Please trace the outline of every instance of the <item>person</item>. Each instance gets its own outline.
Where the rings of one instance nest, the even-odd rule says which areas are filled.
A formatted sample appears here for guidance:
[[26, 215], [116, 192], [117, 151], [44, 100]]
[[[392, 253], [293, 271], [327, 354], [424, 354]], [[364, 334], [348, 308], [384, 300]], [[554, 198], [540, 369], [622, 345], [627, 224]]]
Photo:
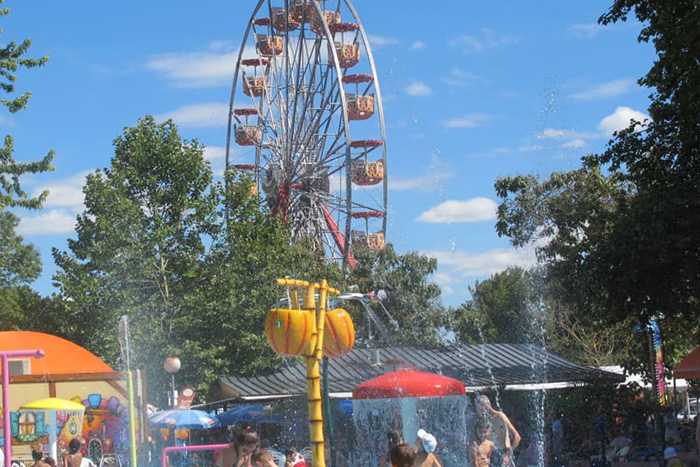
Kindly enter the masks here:
[[63, 467], [80, 467], [82, 460], [83, 456], [80, 450], [81, 444], [79, 438], [74, 438], [69, 442], [68, 449], [68, 454], [63, 456]]
[[415, 457], [414, 464], [417, 467], [443, 467], [433, 452], [437, 446], [436, 438], [431, 434], [420, 428], [417, 433], [417, 437], [415, 442], [417, 449]]
[[562, 447], [564, 436], [564, 430], [561, 418], [561, 413], [557, 412], [554, 419], [552, 423], [552, 452], [555, 460], [559, 460], [561, 456], [562, 451]]
[[43, 457], [43, 452], [32, 449], [32, 458], [34, 462], [31, 467], [50, 467], [49, 465], [42, 461]]
[[403, 436], [401, 430], [397, 429], [392, 429], [387, 432], [388, 448], [387, 455], [382, 457], [380, 460], [380, 467], [386, 467], [390, 461], [389, 457], [390, 457], [389, 453], [393, 447], [399, 444], [404, 444]]
[[681, 441], [681, 437], [677, 418], [673, 411], [673, 408], [667, 407], [664, 414], [663, 419], [664, 426], [665, 430], [665, 441], [667, 445], [677, 446]]
[[391, 448], [389, 452], [389, 460], [391, 467], [414, 467], [416, 452], [408, 444], [400, 443]]
[[285, 467], [307, 467], [306, 461], [302, 455], [296, 451], [296, 448], [290, 446], [285, 452], [286, 461], [285, 462]]
[[666, 463], [666, 467], [672, 467], [685, 466], [677, 456], [677, 453], [674, 447], [668, 446], [664, 451], [664, 458]]
[[251, 458], [251, 462], [254, 467], [279, 467], [275, 462], [271, 453], [265, 449], [259, 449], [253, 453]]
[[256, 432], [247, 427], [246, 429], [239, 433], [235, 440], [225, 448], [217, 455], [215, 463], [216, 467], [251, 467], [251, 456], [259, 446], [259, 438]]
[[52, 457], [48, 456], [44, 458], [43, 462], [47, 464], [51, 467], [57, 467], [57, 465], [56, 460]]
[[492, 457], [497, 458], [501, 465], [506, 466], [513, 465], [512, 453], [520, 443], [521, 439], [520, 435], [504, 412], [495, 410], [492, 406], [490, 399], [485, 395], [481, 395], [477, 400], [477, 414], [489, 422], [491, 427], [491, 440], [494, 444]]
[[489, 467], [491, 464], [491, 455], [493, 450], [494, 444], [491, 440], [491, 431], [490, 424], [484, 420], [478, 420], [476, 426], [477, 441], [473, 441], [472, 452], [472, 459], [474, 467]]

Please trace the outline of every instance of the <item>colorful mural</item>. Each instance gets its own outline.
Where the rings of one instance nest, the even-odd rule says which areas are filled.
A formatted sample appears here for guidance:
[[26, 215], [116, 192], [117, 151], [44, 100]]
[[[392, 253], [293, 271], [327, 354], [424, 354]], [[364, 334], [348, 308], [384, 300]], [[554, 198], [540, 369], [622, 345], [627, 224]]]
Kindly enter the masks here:
[[[89, 394], [84, 400], [78, 396], [71, 398], [75, 402], [82, 403], [86, 408], [84, 415], [79, 415], [69, 412], [57, 412], [57, 436], [59, 451], [65, 450], [71, 440], [77, 436], [81, 437], [83, 448], [83, 454], [98, 463], [103, 454], [127, 454], [128, 448], [128, 439], [127, 422], [128, 412], [125, 405], [115, 396], [104, 398], [99, 394]], [[48, 422], [45, 411], [23, 411], [17, 412], [10, 412], [12, 446], [29, 445], [40, 442], [44, 452], [48, 452]]]

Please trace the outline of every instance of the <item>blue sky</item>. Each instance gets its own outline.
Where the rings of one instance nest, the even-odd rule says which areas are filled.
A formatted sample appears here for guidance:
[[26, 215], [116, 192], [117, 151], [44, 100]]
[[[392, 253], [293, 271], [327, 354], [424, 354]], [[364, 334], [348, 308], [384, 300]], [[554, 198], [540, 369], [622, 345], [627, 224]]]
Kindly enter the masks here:
[[[387, 237], [400, 252], [419, 251], [438, 257], [440, 267], [434, 279], [442, 286], [444, 303], [455, 306], [469, 297], [468, 286], [510, 265], [532, 264], [532, 251], [516, 251], [493, 230], [497, 200], [493, 187], [496, 177], [577, 168], [581, 155], [601, 151], [612, 132], [645, 115], [649, 91], [639, 87], [635, 81], [646, 73], [654, 58], [652, 46], [636, 43], [640, 25], [633, 21], [603, 28], [596, 21], [612, 1], [573, 1], [423, 2], [383, 2], [356, 0], [354, 4], [370, 37], [383, 98], [387, 135], [389, 198]], [[223, 169], [228, 103], [235, 62], [247, 22], [256, 2], [245, 0], [200, 2], [169, 1], [67, 2], [7, 0], [12, 13], [1, 21], [3, 42], [32, 38], [34, 55], [48, 54], [52, 60], [41, 70], [20, 71], [18, 90], [34, 93], [27, 110], [16, 114], [0, 113], [0, 131], [14, 136], [17, 160], [35, 160], [54, 148], [56, 172], [25, 178], [25, 189], [33, 193], [47, 188], [52, 192], [42, 212], [21, 212], [20, 232], [41, 250], [45, 270], [34, 286], [42, 295], [53, 292], [51, 247], [67, 249], [66, 240], [72, 234], [76, 214], [82, 211], [82, 186], [85, 174], [110, 164], [113, 139], [147, 113], [176, 121], [183, 136], [203, 142], [215, 170]]]

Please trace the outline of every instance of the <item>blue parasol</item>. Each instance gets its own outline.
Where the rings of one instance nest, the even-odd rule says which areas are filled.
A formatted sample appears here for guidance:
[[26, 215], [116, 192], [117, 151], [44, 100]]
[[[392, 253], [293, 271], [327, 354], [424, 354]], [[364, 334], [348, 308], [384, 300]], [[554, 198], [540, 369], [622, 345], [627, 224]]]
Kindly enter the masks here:
[[220, 425], [219, 420], [211, 415], [205, 412], [197, 410], [168, 410], [153, 413], [148, 416], [148, 422], [151, 428], [186, 429], [206, 429], [215, 427]]
[[216, 415], [216, 418], [222, 423], [220, 424], [228, 426], [238, 423], [264, 423], [277, 424], [279, 425], [284, 423], [282, 416], [278, 414], [269, 414], [263, 405], [242, 405]]

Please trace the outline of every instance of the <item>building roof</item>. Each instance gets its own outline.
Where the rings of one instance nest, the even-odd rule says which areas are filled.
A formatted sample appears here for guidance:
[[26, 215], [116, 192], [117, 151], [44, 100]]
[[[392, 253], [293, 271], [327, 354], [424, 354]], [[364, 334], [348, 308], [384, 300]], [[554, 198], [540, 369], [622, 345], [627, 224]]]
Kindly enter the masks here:
[[50, 334], [28, 331], [5, 331], [0, 333], [0, 351], [35, 350], [43, 350], [46, 355], [42, 358], [26, 357], [30, 362], [31, 370], [29, 374], [36, 375], [50, 374], [55, 375], [62, 374], [95, 373], [113, 372], [112, 368], [91, 352], [72, 342]]
[[[401, 368], [410, 368], [439, 374], [462, 381], [468, 389], [505, 385], [566, 382], [571, 383], [590, 383], [594, 382], [617, 383], [624, 381], [624, 376], [576, 364], [534, 345], [520, 344], [456, 345], [439, 349], [428, 349], [405, 347], [390, 347], [378, 349], [354, 349], [342, 357], [329, 359], [329, 393], [351, 393], [356, 386], [368, 380]], [[274, 373], [252, 377], [232, 376], [220, 377], [220, 383], [224, 393], [232, 397], [253, 398], [288, 396], [305, 394], [307, 387], [305, 362], [295, 359], [286, 359], [282, 369]]]
[[682, 361], [674, 367], [673, 374], [675, 378], [694, 379], [700, 378], [700, 347], [696, 347], [694, 350], [684, 357]]

